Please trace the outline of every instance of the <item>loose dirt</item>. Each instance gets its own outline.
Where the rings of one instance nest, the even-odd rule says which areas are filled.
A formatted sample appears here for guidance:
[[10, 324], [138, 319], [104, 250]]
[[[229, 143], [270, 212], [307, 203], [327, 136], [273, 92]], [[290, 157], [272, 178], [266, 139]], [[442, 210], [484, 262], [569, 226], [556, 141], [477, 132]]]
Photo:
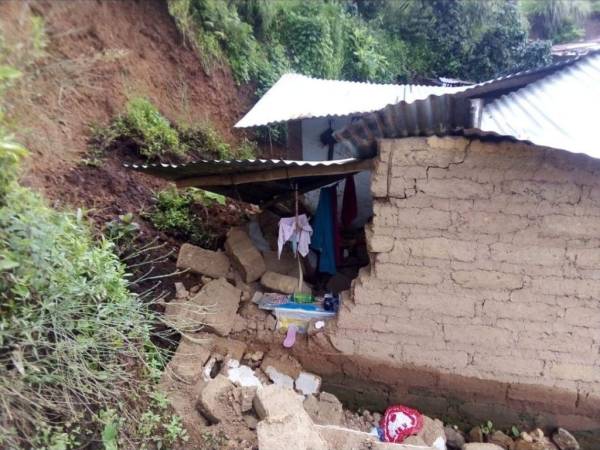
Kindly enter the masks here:
[[[237, 87], [227, 66], [218, 64], [208, 74], [204, 71], [197, 53], [184, 40], [168, 12], [166, 2], [159, 0], [131, 1], [31, 1], [9, 0], [0, 3], [0, 25], [9, 47], [31, 39], [31, 15], [43, 17], [47, 43], [44, 53], [25, 74], [19, 90], [11, 96], [8, 113], [14, 123], [18, 124], [18, 137], [30, 150], [23, 177], [25, 183], [43, 192], [52, 200], [77, 206], [95, 207], [105, 201], [115, 203], [122, 209], [143, 203], [145, 190], [161, 186], [157, 182], [141, 176], [112, 175], [124, 171], [118, 164], [108, 163], [100, 170], [80, 170], [77, 165], [87, 150], [91, 124], [105, 125], [113, 117], [121, 112], [127, 99], [133, 96], [144, 96], [150, 99], [166, 117], [179, 123], [193, 124], [209, 120], [230, 144], [237, 142], [242, 136], [234, 132], [232, 126], [253, 104], [253, 87]], [[82, 184], [99, 188], [83, 196]], [[121, 202], [128, 193], [134, 198], [133, 202]], [[102, 178], [96, 182], [88, 178]]]

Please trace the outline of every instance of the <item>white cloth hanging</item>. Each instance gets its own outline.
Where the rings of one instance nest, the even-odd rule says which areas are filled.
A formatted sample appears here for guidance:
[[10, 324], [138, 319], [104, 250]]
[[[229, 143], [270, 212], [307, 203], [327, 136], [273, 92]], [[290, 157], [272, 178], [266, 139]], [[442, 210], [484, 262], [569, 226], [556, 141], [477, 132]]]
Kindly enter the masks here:
[[304, 257], [308, 254], [311, 237], [313, 231], [305, 214], [302, 214], [296, 217], [281, 218], [279, 222], [278, 247], [278, 257], [280, 258], [284, 244], [289, 241], [291, 242], [295, 253], [296, 249]]

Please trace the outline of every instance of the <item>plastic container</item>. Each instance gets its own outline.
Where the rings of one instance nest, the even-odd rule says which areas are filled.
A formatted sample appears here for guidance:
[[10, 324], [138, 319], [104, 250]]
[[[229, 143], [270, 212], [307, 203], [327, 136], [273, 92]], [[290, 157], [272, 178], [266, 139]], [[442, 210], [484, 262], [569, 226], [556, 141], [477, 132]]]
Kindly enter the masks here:
[[327, 320], [333, 318], [336, 314], [332, 312], [325, 311], [321, 308], [315, 305], [286, 304], [274, 309], [274, 312], [277, 319], [277, 329], [282, 330], [286, 330], [290, 325], [295, 324], [299, 333], [306, 333], [308, 329], [311, 320]]

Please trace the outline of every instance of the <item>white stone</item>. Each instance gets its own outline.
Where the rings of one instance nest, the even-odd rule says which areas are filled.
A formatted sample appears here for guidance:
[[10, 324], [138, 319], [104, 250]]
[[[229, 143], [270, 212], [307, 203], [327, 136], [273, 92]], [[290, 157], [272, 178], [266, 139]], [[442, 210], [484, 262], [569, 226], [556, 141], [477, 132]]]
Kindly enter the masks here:
[[318, 394], [321, 386], [321, 378], [317, 375], [306, 372], [301, 372], [297, 379], [295, 381], [295, 386], [296, 390], [300, 392], [304, 395], [314, 395]]
[[235, 384], [242, 387], [262, 387], [261, 381], [257, 378], [252, 369], [248, 366], [244, 365], [240, 365], [239, 361], [235, 360], [229, 360], [227, 370], [227, 376], [230, 381]]
[[289, 376], [280, 372], [272, 366], [267, 366], [264, 370], [274, 384], [281, 387], [292, 389], [294, 388], [294, 380]]

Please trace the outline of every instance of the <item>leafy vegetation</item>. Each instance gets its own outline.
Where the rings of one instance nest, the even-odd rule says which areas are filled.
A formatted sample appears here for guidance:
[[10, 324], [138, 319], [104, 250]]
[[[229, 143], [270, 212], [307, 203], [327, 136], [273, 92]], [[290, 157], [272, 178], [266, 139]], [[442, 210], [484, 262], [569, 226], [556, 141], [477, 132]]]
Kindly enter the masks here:
[[[59, 212], [49, 208], [39, 196], [13, 182], [5, 189], [4, 204], [0, 211], [0, 395], [3, 399], [0, 414], [5, 419], [0, 425], [1, 446], [16, 448], [32, 446], [36, 448], [75, 448], [90, 440], [94, 440], [102, 428], [102, 420], [89, 412], [113, 408], [127, 426], [119, 428], [120, 438], [136, 441], [139, 445], [162, 438], [157, 424], [150, 435], [144, 427], [144, 400], [152, 391], [160, 356], [150, 339], [154, 318], [148, 307], [128, 290], [125, 269], [112, 251], [112, 244], [109, 240], [94, 241], [80, 213]], [[173, 420], [168, 411], [160, 414], [160, 427]]]
[[412, 81], [428, 77], [447, 76], [479, 81], [509, 70], [534, 67], [547, 62], [549, 55], [549, 43], [529, 43], [527, 23], [515, 2], [463, 0], [233, 0], [226, 2], [218, 0], [170, 0], [170, 9], [180, 27], [198, 48], [208, 71], [217, 61], [227, 60], [238, 82], [256, 82], [258, 94], [262, 94], [285, 71], [293, 71], [317, 77], [385, 82]]
[[203, 122], [193, 126], [180, 126], [169, 122], [148, 99], [141, 97], [135, 97], [127, 102], [125, 113], [116, 117], [108, 126], [92, 126], [91, 148], [88, 157], [83, 159], [82, 163], [91, 166], [97, 166], [100, 162], [102, 156], [106, 151], [121, 145], [131, 146], [137, 150], [140, 156], [153, 160], [158, 160], [171, 157], [200, 156], [207, 158], [225, 159], [240, 158], [254, 158], [256, 153], [256, 146], [253, 142], [246, 139], [237, 146], [233, 146], [227, 143], [216, 129], [208, 122]]
[[572, 41], [581, 38], [584, 34], [583, 25], [583, 20], [593, 12], [596, 8], [600, 7], [600, 2], [588, 0], [521, 0], [520, 5], [523, 12], [528, 19], [531, 27], [532, 33], [541, 38], [550, 40], [555, 43]]
[[164, 231], [178, 238], [203, 247], [210, 248], [217, 248], [218, 233], [206, 224], [202, 212], [206, 213], [206, 207], [216, 204], [225, 205], [225, 198], [220, 195], [194, 188], [179, 191], [172, 188], [161, 191], [157, 194], [155, 207], [148, 213], [148, 217], [154, 226], [159, 230]]
[[[81, 211], [73, 213], [51, 209], [39, 195], [20, 185], [17, 180], [19, 159], [26, 152], [8, 133], [6, 124], [0, 116], [0, 396], [0, 448], [70, 449], [88, 447], [102, 441], [106, 449], [147, 448], [164, 448], [186, 438], [180, 419], [171, 413], [165, 400], [154, 393], [165, 357], [151, 340], [155, 319], [149, 305], [131, 292], [125, 266], [116, 258], [111, 240], [94, 240]], [[0, 73], [0, 88], [4, 89], [15, 76], [16, 71], [5, 68]]]
[[133, 140], [137, 145], [142, 156], [152, 159], [169, 154], [180, 155], [186, 152], [180, 141], [177, 131], [172, 127], [170, 123], [149, 100], [140, 97], [136, 97], [127, 102], [126, 109], [126, 113], [118, 117], [113, 124], [115, 134], [126, 137]]
[[219, 132], [208, 122], [204, 122], [192, 127], [189, 126], [180, 128], [180, 141], [188, 148], [207, 157], [218, 159], [250, 159], [254, 158], [257, 152], [256, 144], [252, 141], [245, 139], [236, 147], [225, 142]]

